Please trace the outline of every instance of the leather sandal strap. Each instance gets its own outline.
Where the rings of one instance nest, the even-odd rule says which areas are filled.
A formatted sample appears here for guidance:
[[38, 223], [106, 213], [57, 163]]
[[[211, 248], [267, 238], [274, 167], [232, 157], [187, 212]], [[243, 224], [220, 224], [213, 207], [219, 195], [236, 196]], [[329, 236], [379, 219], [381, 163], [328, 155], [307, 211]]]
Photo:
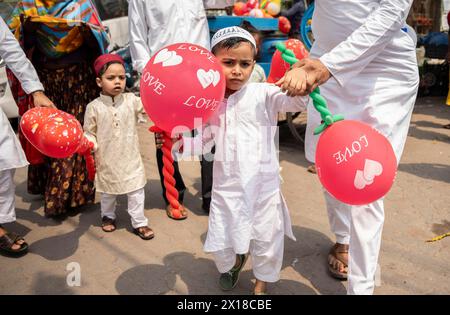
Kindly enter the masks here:
[[102, 218], [102, 226], [113, 225], [115, 225], [115, 220], [105, 216], [105, 217]]
[[10, 248], [18, 241], [23, 240], [23, 238], [14, 233], [11, 233], [9, 232], [0, 237], [0, 247]]

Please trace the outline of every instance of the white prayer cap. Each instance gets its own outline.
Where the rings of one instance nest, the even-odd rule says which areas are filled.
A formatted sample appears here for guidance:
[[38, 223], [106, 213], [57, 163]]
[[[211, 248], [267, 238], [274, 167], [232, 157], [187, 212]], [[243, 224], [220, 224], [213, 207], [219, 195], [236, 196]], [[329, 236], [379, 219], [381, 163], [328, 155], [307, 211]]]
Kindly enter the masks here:
[[232, 38], [233, 37], [237, 37], [245, 39], [249, 41], [254, 46], [255, 50], [257, 49], [255, 40], [253, 36], [247, 31], [241, 28], [236, 26], [232, 26], [232, 27], [223, 28], [217, 31], [212, 38], [211, 43], [211, 49], [212, 49], [220, 42], [226, 39]]

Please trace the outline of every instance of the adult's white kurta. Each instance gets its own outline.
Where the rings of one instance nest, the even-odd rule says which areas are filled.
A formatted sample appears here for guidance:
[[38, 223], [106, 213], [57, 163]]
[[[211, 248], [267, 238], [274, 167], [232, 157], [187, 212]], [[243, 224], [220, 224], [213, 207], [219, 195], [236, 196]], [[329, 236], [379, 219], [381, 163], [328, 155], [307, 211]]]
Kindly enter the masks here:
[[140, 153], [138, 136], [136, 124], [137, 124], [139, 115], [143, 112], [143, 108], [140, 98], [131, 93], [125, 93], [118, 96], [114, 99], [108, 96], [102, 95], [87, 105], [84, 121], [84, 129], [86, 137], [94, 143], [96, 167], [97, 170], [95, 180], [96, 190], [100, 192], [111, 194], [123, 194], [132, 192], [144, 187], [146, 183], [146, 179], [144, 167]]
[[205, 8], [222, 8], [233, 4], [235, 0], [129, 0], [129, 19], [130, 43], [130, 50], [133, 62], [134, 69], [141, 73], [149, 60], [157, 51], [166, 46], [175, 43], [186, 42], [199, 45], [208, 49], [210, 48], [210, 40], [209, 29], [205, 11]]
[[[19, 44], [1, 17], [0, 20], [0, 56], [19, 80], [25, 92], [29, 94], [36, 91], [44, 89], [33, 66], [24, 53]], [[10, 169], [26, 166], [28, 163], [22, 148], [15, 135], [4, 112], [0, 108], [0, 171]]]
[[297, 112], [305, 109], [308, 98], [304, 97], [291, 98], [282, 93], [277, 86], [264, 83], [249, 83], [239, 91], [230, 96], [226, 102], [222, 102], [202, 133], [203, 145], [195, 142], [201, 137], [184, 139], [184, 153], [194, 152], [198, 154], [209, 151], [211, 146], [215, 143], [215, 151], [213, 171], [213, 184], [208, 233], [204, 248], [206, 252], [213, 252], [232, 247], [236, 253], [247, 253], [251, 239], [270, 242], [274, 234], [281, 231], [293, 239], [290, 217], [280, 189], [278, 151], [275, 139], [279, 112]]
[[[353, 119], [365, 122], [379, 130], [390, 140], [398, 159], [403, 149], [419, 83], [414, 40], [415, 35], [410, 27], [407, 32], [402, 31], [413, 0], [360, 0], [356, 1], [340, 0], [316, 0], [312, 24], [315, 40], [311, 52], [311, 58], [319, 58], [334, 76], [321, 87], [321, 93], [325, 98], [332, 113], [341, 113], [348, 119]], [[317, 136], [313, 136], [313, 130], [320, 122], [320, 117], [313, 107], [308, 107], [308, 123], [306, 137], [306, 158], [314, 162]]]

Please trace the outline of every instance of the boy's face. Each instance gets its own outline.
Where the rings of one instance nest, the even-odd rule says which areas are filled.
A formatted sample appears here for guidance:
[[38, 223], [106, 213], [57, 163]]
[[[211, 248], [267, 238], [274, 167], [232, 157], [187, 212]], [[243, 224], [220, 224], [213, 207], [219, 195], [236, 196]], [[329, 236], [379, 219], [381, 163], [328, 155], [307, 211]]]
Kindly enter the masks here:
[[123, 65], [118, 63], [114, 63], [109, 66], [105, 72], [101, 77], [96, 79], [98, 85], [102, 90], [103, 94], [114, 97], [118, 95], [123, 92], [125, 88], [126, 78], [125, 69]]
[[227, 90], [234, 92], [239, 90], [249, 79], [254, 67], [255, 62], [254, 57], [254, 51], [250, 43], [243, 42], [237, 46], [227, 49], [226, 48], [218, 49], [215, 54], [217, 59], [220, 61], [226, 80], [226, 84]]

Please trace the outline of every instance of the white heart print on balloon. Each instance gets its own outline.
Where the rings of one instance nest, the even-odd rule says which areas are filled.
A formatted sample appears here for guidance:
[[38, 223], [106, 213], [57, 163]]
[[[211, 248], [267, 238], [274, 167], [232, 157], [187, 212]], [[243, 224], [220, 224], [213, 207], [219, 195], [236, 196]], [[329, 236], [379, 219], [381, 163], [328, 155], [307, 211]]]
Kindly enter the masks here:
[[180, 56], [174, 51], [170, 51], [166, 48], [158, 52], [156, 56], [155, 57], [153, 64], [163, 63], [162, 64], [163, 67], [175, 66], [181, 64], [183, 60], [184, 59]]
[[364, 169], [363, 171], [359, 170], [357, 170], [354, 181], [354, 184], [355, 188], [360, 189], [364, 189], [367, 185], [371, 185], [374, 181], [375, 177], [381, 175], [383, 171], [383, 169], [382, 164], [376, 161], [368, 159], [366, 159], [365, 162]]
[[220, 79], [220, 73], [217, 71], [211, 69], [208, 71], [203, 70], [205, 69], [199, 69], [197, 72], [197, 77], [200, 83], [204, 89], [205, 89], [211, 85], [211, 84], [215, 87], [219, 83]]
[[[166, 48], [157, 53], [154, 59], [153, 64], [157, 64], [161, 63], [163, 67], [167, 67], [179, 65], [183, 62], [183, 58], [176, 53], [175, 51], [171, 51]], [[208, 87], [212, 84], [215, 88], [220, 80], [220, 72], [211, 69], [207, 71], [203, 69], [199, 69], [197, 72], [197, 78], [200, 83], [205, 90]]]

